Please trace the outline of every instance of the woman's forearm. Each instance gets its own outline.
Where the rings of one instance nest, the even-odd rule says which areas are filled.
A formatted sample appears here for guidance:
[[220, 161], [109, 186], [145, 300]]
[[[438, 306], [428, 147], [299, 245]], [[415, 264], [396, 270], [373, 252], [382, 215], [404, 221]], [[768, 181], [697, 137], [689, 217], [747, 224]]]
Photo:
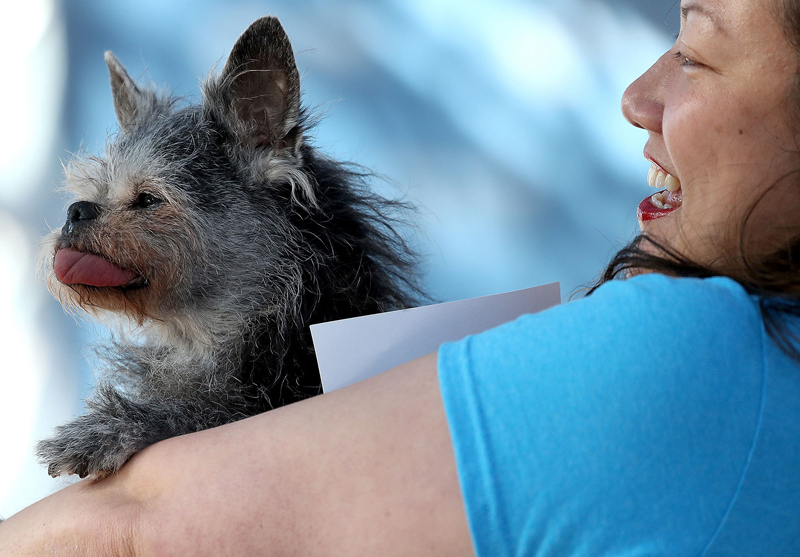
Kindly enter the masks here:
[[[162, 442], [140, 453], [115, 476], [94, 484], [80, 482], [23, 511], [0, 527], [0, 555], [16, 555], [8, 544], [24, 544], [23, 537], [32, 532], [28, 547], [37, 552], [62, 539], [66, 556], [74, 549], [88, 548], [84, 554], [108, 554], [179, 555], [405, 555], [412, 553], [461, 556], [471, 552], [448, 430], [438, 388], [434, 354], [355, 386], [230, 425]], [[85, 525], [70, 517], [84, 512], [94, 525]]]

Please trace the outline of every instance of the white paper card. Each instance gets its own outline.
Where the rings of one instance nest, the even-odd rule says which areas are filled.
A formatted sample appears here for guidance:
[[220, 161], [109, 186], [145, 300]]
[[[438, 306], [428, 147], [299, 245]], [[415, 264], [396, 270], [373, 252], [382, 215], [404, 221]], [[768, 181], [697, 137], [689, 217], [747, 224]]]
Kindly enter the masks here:
[[441, 344], [461, 339], [513, 320], [524, 314], [535, 313], [560, 303], [560, 283], [552, 284], [501, 294], [384, 313], [312, 325], [311, 330], [324, 392], [328, 392], [357, 382], [437, 350]]

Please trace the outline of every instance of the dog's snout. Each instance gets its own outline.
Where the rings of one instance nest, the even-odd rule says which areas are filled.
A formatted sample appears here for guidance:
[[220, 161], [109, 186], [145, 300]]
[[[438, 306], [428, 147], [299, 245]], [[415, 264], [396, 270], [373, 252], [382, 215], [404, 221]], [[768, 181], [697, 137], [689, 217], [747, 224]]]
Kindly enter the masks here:
[[81, 201], [71, 204], [67, 210], [67, 219], [64, 227], [63, 232], [68, 234], [71, 233], [75, 225], [80, 222], [94, 220], [100, 215], [100, 206], [96, 203], [85, 201]]
[[71, 204], [67, 211], [68, 221], [74, 223], [80, 221], [91, 220], [96, 219], [100, 212], [100, 207], [98, 204], [86, 201], [81, 201]]

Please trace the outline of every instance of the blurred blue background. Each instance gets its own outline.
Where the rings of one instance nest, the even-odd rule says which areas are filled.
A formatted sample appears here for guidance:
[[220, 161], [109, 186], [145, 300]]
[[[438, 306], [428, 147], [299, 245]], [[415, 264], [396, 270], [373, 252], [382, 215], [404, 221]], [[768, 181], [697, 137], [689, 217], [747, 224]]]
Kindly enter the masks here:
[[635, 207], [648, 193], [645, 178], [649, 165], [640, 154], [647, 135], [625, 123], [618, 106], [624, 89], [668, 48], [679, 23], [673, 0], [357, 0], [185, 1], [144, 0], [137, 2], [28, 0], [0, 6], [0, 46], [6, 55], [0, 87], [4, 129], [0, 135], [0, 405], [0, 515], [6, 517], [65, 484], [65, 480], [51, 480], [32, 457], [32, 444], [56, 426], [82, 411], [81, 399], [92, 382], [89, 343], [101, 330], [66, 316], [35, 276], [37, 239], [62, 224], [68, 200], [55, 192], [61, 181], [61, 162], [80, 149], [97, 154], [116, 125], [103, 53], [111, 48], [132, 74], [197, 100], [197, 81], [216, 63], [221, 67], [238, 35], [257, 17], [278, 14], [293, 42], [303, 81], [305, 102], [326, 116], [315, 133], [316, 144], [332, 156], [361, 163], [397, 182], [397, 191], [421, 206], [418, 230], [407, 232], [424, 256], [424, 287], [441, 301], [491, 294], [560, 280], [564, 296], [594, 279], [605, 262], [636, 230]]

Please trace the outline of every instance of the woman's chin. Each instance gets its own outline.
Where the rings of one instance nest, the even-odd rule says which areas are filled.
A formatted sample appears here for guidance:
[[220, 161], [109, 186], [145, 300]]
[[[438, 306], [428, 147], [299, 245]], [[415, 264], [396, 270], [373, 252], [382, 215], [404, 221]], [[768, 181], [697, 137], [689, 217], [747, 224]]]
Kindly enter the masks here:
[[678, 216], [677, 214], [681, 208], [677, 208], [667, 213], [662, 214], [656, 218], [652, 218], [644, 220], [639, 216], [638, 220], [639, 227], [642, 232], [655, 239], [661, 238], [665, 240], [674, 236], [677, 231]]
[[[644, 220], [640, 218], [638, 220], [639, 227], [642, 233], [662, 247], [674, 249], [683, 254], [680, 244], [679, 224], [680, 208], [676, 208], [657, 217]], [[662, 252], [647, 242], [639, 246], [646, 251], [654, 255], [664, 255]]]

